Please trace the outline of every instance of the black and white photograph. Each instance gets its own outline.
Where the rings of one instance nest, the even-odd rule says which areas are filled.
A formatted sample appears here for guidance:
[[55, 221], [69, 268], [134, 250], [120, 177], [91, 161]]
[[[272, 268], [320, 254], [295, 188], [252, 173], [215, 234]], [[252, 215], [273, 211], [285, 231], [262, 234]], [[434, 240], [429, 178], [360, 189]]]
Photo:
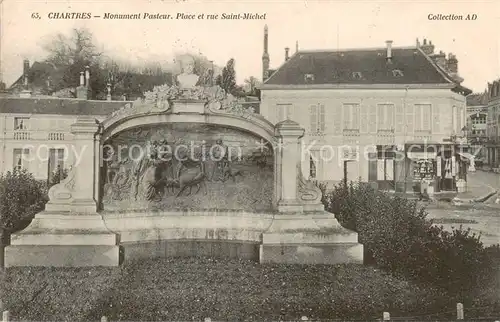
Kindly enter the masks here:
[[287, 0], [283, 1], [135, 0], [0, 0], [0, 321], [489, 321], [500, 320], [500, 1], [365, 1]]

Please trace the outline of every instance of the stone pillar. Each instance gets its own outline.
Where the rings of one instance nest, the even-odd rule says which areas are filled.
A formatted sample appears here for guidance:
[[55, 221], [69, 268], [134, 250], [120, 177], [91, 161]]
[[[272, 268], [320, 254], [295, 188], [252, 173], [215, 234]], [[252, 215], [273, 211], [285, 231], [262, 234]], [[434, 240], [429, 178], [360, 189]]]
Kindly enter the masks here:
[[75, 189], [71, 206], [71, 212], [80, 214], [85, 213], [91, 214], [97, 212], [97, 203], [95, 199], [95, 185], [96, 175], [100, 169], [96, 163], [96, 154], [95, 141], [99, 127], [95, 119], [91, 117], [79, 117], [76, 123], [71, 126], [71, 131], [74, 135], [73, 152], [75, 155], [73, 167], [75, 172], [75, 182], [78, 182], [78, 189]]
[[298, 182], [301, 166], [301, 153], [300, 138], [304, 135], [304, 131], [299, 124], [290, 120], [286, 120], [277, 124], [275, 131], [277, 138], [276, 156], [277, 164], [277, 183], [280, 188], [277, 192], [278, 194], [278, 211], [283, 212], [295, 211], [303, 209], [298, 199]]
[[363, 263], [363, 246], [357, 242], [357, 234], [342, 227], [338, 222], [333, 214], [326, 212], [321, 202], [322, 196], [321, 190], [312, 182], [304, 178], [301, 169], [302, 154], [300, 141], [304, 131], [299, 124], [290, 120], [286, 120], [276, 125], [275, 130], [277, 145], [275, 152], [275, 174], [276, 212], [270, 226], [262, 235], [262, 243], [260, 247], [260, 263], [269, 263], [331, 264], [346, 263]]
[[74, 162], [66, 178], [49, 189], [49, 200], [44, 211], [36, 215], [31, 224], [24, 230], [11, 236], [11, 245], [5, 249], [5, 266], [119, 266], [119, 255], [118, 236], [107, 228], [101, 215], [97, 211], [97, 183], [99, 168], [99, 139], [98, 135], [99, 125], [93, 117], [78, 117], [77, 121], [71, 128], [74, 138], [72, 149]]

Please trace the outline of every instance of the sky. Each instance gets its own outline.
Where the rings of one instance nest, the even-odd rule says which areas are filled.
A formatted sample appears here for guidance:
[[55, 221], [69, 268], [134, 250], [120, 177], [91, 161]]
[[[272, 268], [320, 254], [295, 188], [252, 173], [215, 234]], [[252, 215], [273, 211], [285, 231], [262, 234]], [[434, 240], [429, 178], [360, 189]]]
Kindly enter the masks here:
[[[199, 52], [222, 67], [231, 57], [235, 59], [235, 66], [238, 84], [250, 76], [261, 78], [264, 24], [268, 25], [271, 68], [277, 68], [284, 62], [285, 46], [294, 54], [297, 41], [301, 50], [385, 47], [385, 40], [393, 40], [393, 46], [414, 46], [417, 38], [431, 40], [437, 50], [455, 54], [459, 62], [459, 73], [465, 80], [463, 84], [476, 92], [483, 91], [490, 82], [500, 77], [500, 0], [480, 1], [368, 1], [356, 0], [344, 1], [248, 0], [244, 1], [228, 0], [197, 1], [191, 0], [116, 0], [98, 1], [48, 0], [44, 1], [0, 0], [0, 70], [3, 81], [9, 85], [22, 74], [22, 59], [41, 60], [47, 55], [40, 47], [45, 41], [57, 33], [69, 34], [72, 28], [85, 27], [93, 33], [97, 43], [106, 55], [135, 62], [151, 59], [158, 61], [171, 62], [174, 52]], [[120, 14], [147, 13], [171, 14], [175, 19], [164, 20], [115, 20], [103, 19], [105, 13]], [[206, 14], [250, 13], [265, 14], [265, 20], [207, 20]], [[68, 13], [86, 13], [101, 17], [82, 20], [47, 18], [50, 12]], [[431, 20], [428, 15], [477, 15], [476, 20]], [[206, 19], [176, 19], [178, 13], [198, 15], [204, 13]], [[33, 14], [38, 14], [40, 19], [31, 18]]]

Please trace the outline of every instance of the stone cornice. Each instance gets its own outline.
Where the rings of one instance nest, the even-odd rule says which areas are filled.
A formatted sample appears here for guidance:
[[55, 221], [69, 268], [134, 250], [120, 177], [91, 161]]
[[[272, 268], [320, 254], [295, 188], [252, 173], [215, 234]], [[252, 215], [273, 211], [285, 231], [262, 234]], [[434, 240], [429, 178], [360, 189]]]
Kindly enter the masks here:
[[292, 90], [331, 89], [451, 89], [455, 87], [455, 84], [317, 84], [295, 85], [278, 85], [264, 84], [259, 88], [262, 90]]

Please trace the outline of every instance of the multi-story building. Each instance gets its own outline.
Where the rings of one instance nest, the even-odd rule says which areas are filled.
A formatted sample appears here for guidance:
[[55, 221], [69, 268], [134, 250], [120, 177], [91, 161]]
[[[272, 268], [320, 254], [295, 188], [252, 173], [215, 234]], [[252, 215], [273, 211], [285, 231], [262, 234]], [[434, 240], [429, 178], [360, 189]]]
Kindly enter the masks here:
[[[96, 101], [87, 99], [88, 89], [83, 78], [82, 85], [77, 88], [77, 98], [58, 98], [33, 96], [27, 86], [20, 93], [20, 97], [6, 96], [0, 98], [0, 136], [1, 148], [0, 173], [22, 168], [26, 169], [34, 175], [36, 179], [43, 180], [49, 179], [57, 168], [64, 169], [74, 163], [75, 151], [71, 151], [72, 147], [72, 140], [71, 125], [75, 123], [77, 116], [84, 115], [92, 116], [99, 120], [103, 120], [114, 111], [122, 107], [129, 102], [123, 101]], [[88, 84], [89, 75], [87, 75], [86, 84]]]
[[488, 142], [487, 129], [487, 121], [488, 111], [487, 107], [488, 103], [488, 94], [486, 91], [483, 93], [476, 93], [468, 95], [466, 99], [467, 105], [467, 136], [471, 154], [475, 156], [476, 161], [486, 162], [487, 151], [484, 145]]
[[500, 124], [500, 79], [492, 82], [493, 83], [488, 83], [488, 88], [487, 92], [488, 100], [487, 109], [488, 113], [487, 120], [487, 130], [488, 142], [486, 146], [488, 155], [487, 157], [488, 163], [491, 167], [496, 168], [500, 167]]
[[301, 169], [305, 175], [318, 180], [336, 182], [342, 180], [347, 165], [347, 179], [376, 182], [379, 187], [408, 192], [419, 188], [424, 178], [430, 187], [428, 191], [454, 189], [458, 179], [466, 179], [466, 158], [461, 158], [458, 149], [464, 141], [466, 121], [466, 95], [470, 94], [470, 90], [460, 85], [463, 79], [458, 76], [458, 62], [454, 54], [434, 53], [434, 45], [426, 40], [411, 47], [392, 47], [392, 41], [387, 41], [383, 48], [324, 50], [298, 50], [290, 58], [285, 48], [285, 62], [276, 70], [269, 74], [269, 57], [267, 51], [267, 27], [264, 36], [263, 75], [264, 81], [261, 87], [261, 114], [275, 123], [288, 118], [301, 124], [306, 130], [304, 141], [308, 156], [304, 156]]

